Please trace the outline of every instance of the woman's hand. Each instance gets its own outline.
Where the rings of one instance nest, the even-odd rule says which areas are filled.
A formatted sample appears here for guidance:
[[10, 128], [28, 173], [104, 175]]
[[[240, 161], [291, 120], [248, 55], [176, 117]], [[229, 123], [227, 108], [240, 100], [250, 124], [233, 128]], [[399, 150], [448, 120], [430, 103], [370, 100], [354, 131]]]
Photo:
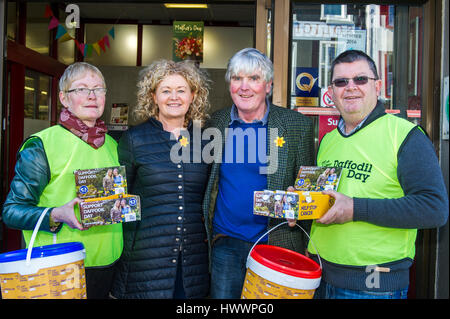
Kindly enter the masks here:
[[51, 217], [54, 222], [66, 223], [70, 227], [75, 229], [84, 230], [83, 226], [81, 224], [76, 217], [74, 210], [74, 206], [78, 204], [82, 201], [79, 197], [74, 198], [74, 199], [62, 206], [54, 208], [51, 213]]

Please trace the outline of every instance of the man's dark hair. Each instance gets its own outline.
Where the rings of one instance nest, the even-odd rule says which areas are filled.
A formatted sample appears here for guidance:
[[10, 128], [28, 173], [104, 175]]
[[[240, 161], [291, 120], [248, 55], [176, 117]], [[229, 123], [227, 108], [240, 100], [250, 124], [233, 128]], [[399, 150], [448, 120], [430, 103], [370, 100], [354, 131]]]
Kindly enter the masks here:
[[337, 64], [344, 63], [351, 63], [356, 61], [363, 60], [367, 61], [368, 64], [370, 69], [373, 73], [376, 79], [379, 79], [377, 69], [375, 63], [372, 58], [362, 51], [356, 50], [348, 50], [343, 52], [334, 59], [331, 65], [331, 74], [330, 79], [333, 80], [333, 76], [334, 68]]

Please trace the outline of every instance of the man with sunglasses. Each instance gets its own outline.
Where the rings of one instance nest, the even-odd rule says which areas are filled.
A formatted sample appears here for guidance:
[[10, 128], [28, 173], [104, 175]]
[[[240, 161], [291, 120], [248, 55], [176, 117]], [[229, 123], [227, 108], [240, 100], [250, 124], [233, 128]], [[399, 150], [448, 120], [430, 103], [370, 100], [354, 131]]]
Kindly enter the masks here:
[[432, 144], [421, 128], [406, 120], [390, 114], [386, 114], [384, 106], [378, 99], [382, 85], [373, 60], [362, 51], [350, 50], [339, 55], [333, 62], [331, 68], [331, 83], [328, 90], [341, 116], [337, 128], [324, 137], [318, 151], [317, 162], [318, 166], [333, 166], [343, 168], [338, 191], [323, 191], [335, 199], [335, 203], [325, 215], [313, 223], [308, 251], [314, 259], [319, 252], [323, 262], [322, 283], [316, 291], [316, 298], [377, 299], [406, 298], [409, 284], [409, 269], [414, 260], [417, 229], [439, 227], [446, 223], [448, 216], [448, 197], [436, 154]]

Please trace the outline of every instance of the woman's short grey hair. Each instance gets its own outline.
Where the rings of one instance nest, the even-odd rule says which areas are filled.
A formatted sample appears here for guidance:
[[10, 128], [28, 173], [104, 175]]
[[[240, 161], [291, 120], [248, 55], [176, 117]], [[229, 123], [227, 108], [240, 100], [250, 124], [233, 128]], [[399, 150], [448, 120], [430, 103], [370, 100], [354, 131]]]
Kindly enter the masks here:
[[245, 48], [236, 53], [229, 61], [225, 78], [228, 83], [230, 83], [232, 77], [240, 73], [247, 75], [251, 74], [257, 70], [261, 71], [262, 76], [265, 82], [270, 82], [273, 78], [273, 65], [270, 59], [265, 55], [258, 50], [254, 48]]
[[75, 62], [67, 67], [64, 72], [60, 79], [59, 83], [59, 87], [60, 91], [65, 92], [69, 89], [72, 83], [80, 78], [88, 72], [91, 72], [97, 75], [102, 79], [104, 87], [107, 87], [103, 76], [100, 70], [95, 66], [85, 62]]

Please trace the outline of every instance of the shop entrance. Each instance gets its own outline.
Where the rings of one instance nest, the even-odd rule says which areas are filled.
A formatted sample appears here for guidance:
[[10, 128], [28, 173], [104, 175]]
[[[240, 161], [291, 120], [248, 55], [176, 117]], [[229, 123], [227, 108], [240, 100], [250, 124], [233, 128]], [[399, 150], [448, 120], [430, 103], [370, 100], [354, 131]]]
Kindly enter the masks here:
[[[67, 9], [67, 4], [59, 2], [39, 2], [5, 1], [4, 19], [6, 23], [7, 50], [4, 81], [4, 100], [2, 112], [3, 129], [1, 154], [2, 162], [2, 186], [1, 201], [5, 200], [14, 171], [17, 152], [24, 140], [31, 134], [56, 124], [61, 107], [58, 96], [58, 81], [66, 66], [77, 61], [85, 61], [97, 66], [104, 75], [108, 90], [103, 119], [110, 127], [110, 134], [117, 139], [121, 135], [112, 119], [118, 107], [127, 108], [126, 112], [119, 113], [129, 115], [125, 126], [138, 124], [131, 115], [136, 101], [136, 85], [140, 70], [158, 59], [172, 59], [173, 21], [195, 21], [203, 23], [204, 58], [199, 67], [207, 71], [213, 83], [210, 98], [212, 108], [210, 112], [232, 104], [224, 78], [227, 60], [241, 48], [255, 47], [256, 2], [244, 1], [208, 1], [207, 8], [172, 8], [159, 1], [139, 1], [127, 2], [105, 1], [82, 1], [77, 4], [79, 16], [78, 25], [66, 26], [66, 18], [75, 11]], [[2, 224], [4, 230], [0, 246], [1, 252], [21, 249], [21, 233], [7, 228]], [[59, 23], [57, 27], [50, 28], [55, 18]], [[109, 43], [98, 41], [106, 36]]]

